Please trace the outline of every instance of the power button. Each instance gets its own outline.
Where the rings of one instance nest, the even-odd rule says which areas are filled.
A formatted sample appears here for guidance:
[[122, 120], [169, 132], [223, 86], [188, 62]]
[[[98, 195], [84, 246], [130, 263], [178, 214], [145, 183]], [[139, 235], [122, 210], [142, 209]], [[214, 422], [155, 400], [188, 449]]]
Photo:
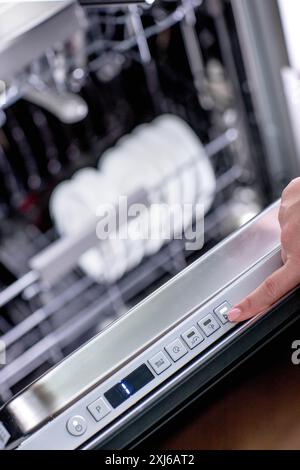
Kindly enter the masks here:
[[69, 433], [74, 436], [79, 436], [83, 435], [86, 431], [87, 429], [87, 425], [86, 421], [83, 417], [78, 415], [73, 417], [69, 419], [66, 426]]

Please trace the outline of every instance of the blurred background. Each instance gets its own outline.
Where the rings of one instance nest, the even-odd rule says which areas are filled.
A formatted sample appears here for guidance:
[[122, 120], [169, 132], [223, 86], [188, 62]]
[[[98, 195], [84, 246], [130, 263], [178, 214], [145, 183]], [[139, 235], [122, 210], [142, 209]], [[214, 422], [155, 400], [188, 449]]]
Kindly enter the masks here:
[[[19, 391], [180, 271], [279, 197], [284, 186], [299, 173], [300, 157], [298, 123], [300, 119], [300, 58], [297, 20], [300, 8], [294, 0], [160, 0], [137, 3], [81, 2], [68, 0], [51, 2], [0, 2], [0, 334], [7, 347], [7, 366], [0, 368], [0, 403], [5, 403]], [[111, 247], [115, 268], [95, 241], [86, 245], [86, 234], [80, 232], [78, 244], [55, 245], [77, 233], [75, 226], [88, 226], [95, 206], [125, 193], [140, 202], [136, 189], [158, 192], [158, 200], [171, 202], [172, 187], [182, 202], [186, 201], [189, 183], [196, 171], [198, 175], [192, 200], [205, 205], [205, 244], [202, 250], [186, 251], [185, 239], [163, 240], [154, 247], [134, 243]], [[265, 391], [253, 366], [253, 383], [245, 373], [246, 395], [241, 391], [235, 401], [251, 403]], [[213, 422], [223, 414], [223, 405], [216, 404], [209, 419]], [[236, 447], [257, 447], [255, 441], [236, 441]], [[235, 410], [235, 402], [225, 392], [226, 406]], [[79, 212], [83, 206], [92, 214], [87, 221]], [[204, 447], [215, 447], [216, 440], [203, 440]], [[226, 440], [219, 441], [222, 448], [230, 448], [233, 443]], [[292, 372], [292, 388], [300, 386]], [[177, 444], [186, 445], [181, 431]], [[274, 359], [270, 383], [278, 363]], [[254, 382], [256, 391], [253, 397], [250, 390]], [[176, 144], [176, 128], [181, 137]], [[166, 177], [170, 185], [165, 195]], [[192, 440], [194, 449], [201, 444]], [[61, 228], [67, 218], [68, 228]], [[206, 180], [212, 183], [203, 190]]]

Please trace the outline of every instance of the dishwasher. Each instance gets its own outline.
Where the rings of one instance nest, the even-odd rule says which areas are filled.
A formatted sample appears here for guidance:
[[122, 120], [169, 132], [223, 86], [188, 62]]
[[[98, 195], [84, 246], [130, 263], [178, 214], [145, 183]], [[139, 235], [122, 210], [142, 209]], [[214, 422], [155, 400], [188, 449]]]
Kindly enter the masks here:
[[[281, 266], [278, 199], [284, 186], [299, 173], [300, 164], [297, 131], [300, 110], [297, 98], [300, 84], [298, 76], [297, 29], [292, 27], [296, 11], [293, 2], [246, 0], [168, 0], [141, 2], [69, 1], [5, 3], [0, 5], [0, 218], [0, 405], [0, 449], [118, 449], [131, 447], [197, 397], [205, 393], [269, 341], [299, 319], [299, 288], [292, 292], [265, 314], [239, 325], [229, 323], [227, 311]], [[145, 211], [132, 218], [129, 227], [138, 221], [138, 235], [105, 242], [99, 236], [99, 221], [104, 214], [95, 213], [96, 203], [108, 204], [118, 217], [115, 232], [122, 232], [120, 197], [125, 195], [132, 204], [143, 205]], [[172, 202], [193, 201], [193, 211], [178, 222], [176, 213], [172, 236], [166, 237], [161, 225], [152, 241], [138, 239], [145, 225], [156, 227]], [[163, 203], [164, 211], [152, 211], [154, 202]]]

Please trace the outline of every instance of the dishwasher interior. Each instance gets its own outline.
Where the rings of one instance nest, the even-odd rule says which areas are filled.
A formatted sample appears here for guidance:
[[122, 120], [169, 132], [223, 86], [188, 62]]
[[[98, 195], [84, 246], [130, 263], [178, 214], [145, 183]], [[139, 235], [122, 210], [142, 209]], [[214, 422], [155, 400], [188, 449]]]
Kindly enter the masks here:
[[[21, 52], [10, 56], [10, 67], [1, 69], [0, 120], [0, 237], [0, 335], [6, 349], [6, 364], [0, 368], [0, 404], [4, 404], [22, 389], [110, 324], [221, 240], [256, 215], [279, 194], [282, 186], [272, 189], [262, 143], [235, 23], [231, 2], [208, 0], [164, 0], [140, 4], [82, 7], [73, 2], [57, 2], [62, 10], [44, 19], [40, 31], [28, 31]], [[212, 202], [205, 216], [205, 244], [201, 249], [187, 250], [184, 238], [171, 240], [141, 259], [136, 265], [126, 267], [120, 275], [96, 279], [74, 262], [48, 284], [35, 276], [31, 269], [31, 260], [59, 240], [60, 235], [52, 219], [49, 208], [51, 196], [57, 187], [85, 168], [96, 168], [104, 153], [141, 124], [151, 123], [161, 115], [177, 116], [188, 124], [202, 143], [214, 172], [216, 184]], [[56, 28], [62, 12], [69, 17], [64, 18], [70, 29], [58, 41]], [[0, 19], [9, 13], [9, 3], [0, 6]], [[37, 47], [39, 33], [47, 36], [48, 43]], [[62, 251], [55, 264], [66, 263]], [[0, 55], [6, 53], [4, 44], [0, 49]], [[111, 269], [108, 260], [104, 270]]]

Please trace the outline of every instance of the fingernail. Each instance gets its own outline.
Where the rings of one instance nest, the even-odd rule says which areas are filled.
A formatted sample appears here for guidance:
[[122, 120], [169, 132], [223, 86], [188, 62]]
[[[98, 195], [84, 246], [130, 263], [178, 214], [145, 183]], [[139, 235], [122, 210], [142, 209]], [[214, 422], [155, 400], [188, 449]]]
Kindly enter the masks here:
[[238, 308], [233, 308], [228, 314], [228, 318], [230, 322], [234, 322], [238, 320], [242, 313], [242, 311]]

